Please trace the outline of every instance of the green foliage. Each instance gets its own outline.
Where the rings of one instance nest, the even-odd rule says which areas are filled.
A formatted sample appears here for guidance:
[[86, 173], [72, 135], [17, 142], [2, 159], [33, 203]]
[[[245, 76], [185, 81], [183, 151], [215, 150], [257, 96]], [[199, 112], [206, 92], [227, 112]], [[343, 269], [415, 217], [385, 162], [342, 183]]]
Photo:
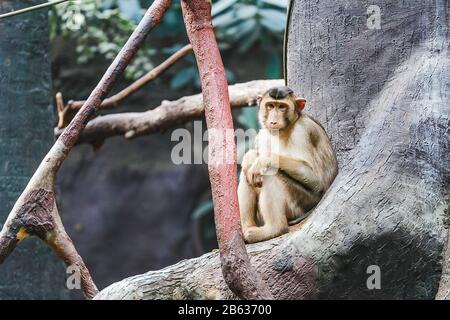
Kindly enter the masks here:
[[[52, 37], [62, 36], [66, 40], [76, 44], [77, 62], [81, 65], [85, 64], [100, 56], [112, 61], [137, 25], [146, 9], [151, 4], [153, 0], [82, 0], [75, 2], [68, 2], [53, 7], [50, 13], [50, 24]], [[248, 54], [249, 50], [262, 43], [257, 54], [266, 62], [266, 77], [271, 78], [276, 78], [280, 76], [281, 66], [281, 46], [285, 23], [287, 0], [218, 0], [213, 2], [213, 22], [221, 49], [225, 52], [229, 49], [237, 49], [238, 54]], [[158, 32], [152, 33], [152, 39], [157, 38], [156, 43], [172, 43], [172, 47], [164, 47], [152, 48], [148, 40], [125, 71], [125, 76], [131, 80], [137, 79], [153, 68], [156, 55], [168, 55], [174, 52], [187, 42], [179, 0], [175, 0], [163, 20], [162, 25], [158, 27]], [[200, 86], [195, 60], [188, 56], [185, 60], [184, 67], [178, 70], [170, 82], [173, 89], [180, 89], [187, 86]], [[231, 70], [227, 70], [228, 79], [232, 82], [234, 77]]]
[[[63, 36], [67, 41], [72, 41], [76, 43], [77, 61], [79, 64], [83, 64], [99, 56], [101, 56], [112, 61], [135, 28], [142, 15], [143, 11], [140, 6], [138, 0], [108, 0], [104, 1], [96, 0], [85, 0], [78, 3], [69, 2], [53, 7], [50, 13], [50, 27], [52, 37], [59, 35]], [[138, 53], [125, 72], [125, 76], [130, 79], [135, 79], [141, 76], [153, 68], [153, 64], [151, 58], [157, 51], [146, 44]]]
[[274, 43], [280, 43], [284, 32], [286, 20], [287, 0], [219, 0], [214, 2], [212, 11], [213, 17], [213, 24], [216, 30], [219, 41], [229, 45], [237, 45], [241, 53], [245, 52], [258, 42], [271, 47]]

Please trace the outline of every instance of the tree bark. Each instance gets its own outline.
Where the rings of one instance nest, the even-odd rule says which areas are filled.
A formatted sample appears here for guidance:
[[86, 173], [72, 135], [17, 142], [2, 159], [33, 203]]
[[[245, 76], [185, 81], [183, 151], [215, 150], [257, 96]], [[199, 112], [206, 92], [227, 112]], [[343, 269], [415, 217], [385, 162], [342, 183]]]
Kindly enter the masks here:
[[[51, 95], [51, 78], [48, 52], [49, 48], [47, 10], [43, 10], [5, 19], [0, 21], [0, 218], [0, 229], [8, 214], [44, 155], [51, 145], [53, 140], [51, 132], [53, 125]], [[0, 299], [69, 299], [69, 293], [65, 286], [66, 275], [64, 265], [50, 249], [37, 239], [27, 239], [10, 257], [8, 261], [0, 265]], [[0, 1], [0, 12], [6, 12], [42, 2], [37, 0], [33, 1], [11, 1]]]
[[230, 100], [228, 90], [228, 85], [222, 60], [213, 29], [211, 11], [212, 2], [208, 0], [181, 0], [181, 6], [187, 33], [195, 55], [201, 81], [206, 120], [208, 129], [209, 153], [208, 169], [214, 206], [214, 217], [216, 228], [217, 241], [219, 246], [222, 273], [229, 289], [239, 297], [243, 299], [271, 299], [272, 296], [263, 280], [251, 265], [246, 250], [240, 222], [240, 217], [237, 193], [237, 170], [236, 147], [233, 135], [233, 122], [230, 107]]
[[[448, 44], [448, 0], [429, 1], [413, 0], [406, 2], [386, 0], [376, 2], [381, 11], [381, 29], [369, 28], [367, 10], [374, 1], [338, 0], [333, 2], [304, 0], [294, 0], [291, 7], [287, 40], [287, 84], [308, 100], [307, 110], [322, 122], [330, 136], [338, 155], [340, 173], [329, 190], [304, 224], [295, 228], [288, 234], [272, 240], [247, 246], [252, 264], [263, 277], [274, 297], [280, 299], [328, 298], [343, 299], [434, 299], [441, 278], [440, 298], [448, 291], [449, 257], [443, 261], [443, 251], [448, 235], [450, 191], [450, 121], [449, 94], [450, 74]], [[101, 291], [95, 299], [231, 299], [236, 297], [227, 289], [221, 274], [218, 254], [213, 252], [196, 259], [182, 261], [174, 266], [125, 279]], [[370, 265], [380, 269], [380, 288], [370, 288]]]

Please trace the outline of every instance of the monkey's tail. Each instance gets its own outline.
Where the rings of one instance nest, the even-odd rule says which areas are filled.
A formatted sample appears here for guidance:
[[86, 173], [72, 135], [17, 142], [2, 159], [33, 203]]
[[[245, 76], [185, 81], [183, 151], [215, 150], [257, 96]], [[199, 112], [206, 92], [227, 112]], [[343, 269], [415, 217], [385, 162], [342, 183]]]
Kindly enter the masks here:
[[288, 223], [290, 227], [291, 226], [297, 224], [304, 220], [309, 216], [311, 211], [308, 211], [308, 212], [302, 215], [301, 216], [289, 221]]

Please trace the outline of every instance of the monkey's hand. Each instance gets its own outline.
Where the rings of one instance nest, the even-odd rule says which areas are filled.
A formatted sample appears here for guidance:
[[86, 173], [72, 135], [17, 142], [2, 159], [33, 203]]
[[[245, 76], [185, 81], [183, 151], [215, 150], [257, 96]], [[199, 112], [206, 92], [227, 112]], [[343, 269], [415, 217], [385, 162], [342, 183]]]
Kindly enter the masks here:
[[248, 183], [254, 187], [256, 187], [261, 188], [263, 183], [263, 176], [267, 174], [270, 174], [271, 162], [269, 158], [267, 157], [262, 156], [258, 156], [258, 157], [253, 164], [249, 169], [246, 176], [247, 178]]
[[258, 169], [255, 162], [247, 171], [246, 176], [247, 181], [249, 184], [250, 185], [254, 187], [261, 188], [262, 186], [262, 175]]
[[242, 170], [243, 175], [244, 174], [248, 184], [254, 187], [259, 184], [262, 183], [262, 179], [258, 179], [255, 175], [256, 171], [252, 168], [256, 161], [258, 157], [258, 153], [255, 149], [251, 149], [244, 155], [241, 166]]

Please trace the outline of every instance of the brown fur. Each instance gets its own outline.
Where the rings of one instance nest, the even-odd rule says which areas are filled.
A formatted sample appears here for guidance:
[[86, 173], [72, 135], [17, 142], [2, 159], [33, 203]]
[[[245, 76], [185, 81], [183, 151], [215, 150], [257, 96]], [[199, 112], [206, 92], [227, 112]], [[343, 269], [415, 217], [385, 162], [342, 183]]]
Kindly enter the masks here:
[[[334, 179], [337, 173], [337, 161], [329, 139], [324, 129], [317, 121], [303, 113], [300, 109], [296, 98], [283, 86], [280, 94], [280, 89], [272, 89], [261, 98], [259, 116], [262, 129], [258, 135], [255, 149], [249, 150], [243, 159], [241, 176], [238, 191], [241, 215], [241, 221], [245, 239], [249, 243], [267, 240], [287, 232], [289, 224], [297, 223], [305, 218], [307, 213], [317, 204]], [[277, 143], [280, 147], [275, 151], [266, 146]], [[284, 96], [280, 100], [272, 97]], [[303, 107], [305, 101], [300, 98]]]

